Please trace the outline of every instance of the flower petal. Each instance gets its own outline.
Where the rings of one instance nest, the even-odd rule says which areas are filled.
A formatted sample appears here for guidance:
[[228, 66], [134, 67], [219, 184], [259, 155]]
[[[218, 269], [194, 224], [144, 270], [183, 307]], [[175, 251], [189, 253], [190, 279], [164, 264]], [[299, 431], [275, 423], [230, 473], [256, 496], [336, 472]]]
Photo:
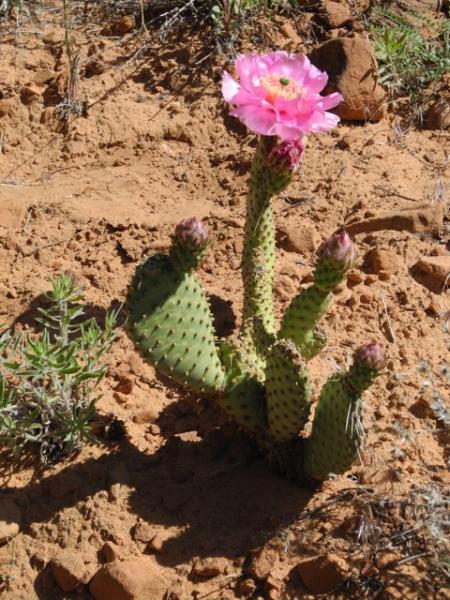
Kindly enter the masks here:
[[222, 78], [222, 94], [226, 102], [231, 103], [236, 95], [239, 91], [241, 87], [230, 75], [227, 71], [224, 71]]
[[320, 96], [320, 107], [324, 110], [328, 110], [335, 107], [344, 100], [343, 96], [339, 92], [335, 92], [325, 96]]
[[249, 129], [255, 133], [263, 135], [275, 135], [274, 130], [276, 123], [276, 116], [273, 110], [269, 110], [261, 107], [251, 106], [241, 106], [234, 109], [231, 113], [234, 116], [238, 117]]

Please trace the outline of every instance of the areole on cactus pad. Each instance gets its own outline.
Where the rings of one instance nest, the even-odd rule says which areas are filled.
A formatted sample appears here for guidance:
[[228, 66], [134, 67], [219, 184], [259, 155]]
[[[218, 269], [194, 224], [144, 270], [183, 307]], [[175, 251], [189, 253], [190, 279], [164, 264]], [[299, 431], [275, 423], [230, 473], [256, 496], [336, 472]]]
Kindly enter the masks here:
[[222, 88], [224, 99], [233, 105], [231, 114], [242, 120], [252, 132], [260, 134], [249, 178], [242, 262], [244, 300], [241, 330], [231, 339], [217, 340], [206, 294], [194, 274], [206, 254], [209, 237], [206, 225], [194, 217], [177, 225], [169, 254], [149, 257], [138, 267], [128, 294], [128, 331], [142, 355], [164, 373], [189, 388], [205, 393], [258, 443], [271, 462], [296, 481], [318, 480], [347, 471], [358, 456], [363, 437], [361, 422], [361, 395], [370, 386], [384, 364], [383, 349], [375, 342], [363, 345], [355, 352], [353, 364], [348, 370], [331, 375], [323, 387], [315, 410], [311, 436], [305, 439], [301, 434], [311, 414], [312, 396], [306, 363], [326, 345], [326, 335], [318, 326], [332, 299], [333, 291], [354, 264], [356, 252], [350, 237], [343, 231], [335, 232], [318, 250], [312, 284], [298, 292], [279, 322], [275, 319], [272, 290], [275, 264], [275, 225], [272, 204], [273, 198], [288, 186], [300, 163], [307, 134], [330, 129], [340, 120], [327, 110], [341, 102], [340, 94], [319, 95], [327, 80], [326, 75], [311, 65], [306, 57], [274, 52], [264, 55], [251, 54], [239, 57], [235, 64], [240, 83], [224, 72]]

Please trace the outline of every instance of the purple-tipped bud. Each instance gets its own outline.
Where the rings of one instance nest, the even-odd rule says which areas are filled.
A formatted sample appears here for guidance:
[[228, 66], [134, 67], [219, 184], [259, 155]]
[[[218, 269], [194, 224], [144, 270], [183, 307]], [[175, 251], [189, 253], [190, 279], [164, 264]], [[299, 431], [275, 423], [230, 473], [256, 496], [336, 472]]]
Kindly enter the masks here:
[[304, 149], [304, 145], [301, 139], [284, 141], [276, 144], [272, 149], [268, 157], [268, 162], [269, 166], [275, 166], [281, 169], [293, 172], [298, 168]]
[[379, 370], [383, 368], [385, 363], [385, 356], [383, 346], [377, 342], [369, 342], [359, 347], [356, 351], [354, 357], [355, 363], [359, 363], [368, 368], [371, 369]]
[[346, 271], [353, 266], [356, 256], [356, 252], [353, 243], [351, 239], [346, 231], [343, 231], [336, 233], [327, 241], [323, 244], [319, 250], [319, 256], [324, 259], [328, 259], [338, 264]]
[[209, 236], [209, 231], [207, 226], [199, 219], [194, 217], [181, 221], [177, 226], [175, 232], [175, 237], [178, 242], [189, 250], [192, 251], [199, 251], [205, 248], [208, 242]]

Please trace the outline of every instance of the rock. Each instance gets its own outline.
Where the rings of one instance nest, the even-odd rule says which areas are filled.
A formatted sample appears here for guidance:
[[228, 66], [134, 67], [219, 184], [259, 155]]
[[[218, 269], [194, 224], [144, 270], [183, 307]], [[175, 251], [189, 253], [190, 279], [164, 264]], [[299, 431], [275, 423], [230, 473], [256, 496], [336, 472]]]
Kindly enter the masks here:
[[133, 529], [133, 539], [140, 542], [147, 543], [153, 538], [155, 537], [155, 529], [148, 523], [140, 519], [136, 524]]
[[43, 43], [46, 45], [52, 46], [55, 45], [62, 44], [64, 39], [62, 34], [61, 32], [51, 31], [51, 32], [45, 35], [42, 39]]
[[135, 29], [136, 25], [135, 17], [132, 15], [125, 15], [120, 18], [108, 24], [102, 29], [101, 34], [103, 35], [122, 36], [129, 33]]
[[158, 417], [159, 413], [153, 408], [141, 410], [134, 414], [132, 418], [133, 423], [138, 424], [147, 424], [156, 421]]
[[346, 5], [334, 0], [324, 0], [319, 8], [319, 14], [325, 21], [329, 28], [339, 28], [348, 22], [352, 17], [349, 7]]
[[110, 541], [106, 541], [103, 546], [101, 550], [101, 554], [104, 560], [109, 563], [119, 559], [120, 555], [120, 547], [116, 544]]
[[134, 383], [133, 379], [131, 377], [121, 374], [117, 375], [118, 382], [113, 389], [122, 394], [128, 395], [132, 392]]
[[4, 99], [0, 99], [0, 118], [10, 114], [12, 112], [13, 104], [13, 99], [11, 98], [2, 98]]
[[347, 274], [347, 279], [351, 284], [356, 285], [363, 282], [364, 278], [362, 274], [359, 271], [355, 270], [350, 270]]
[[70, 592], [76, 589], [79, 585], [86, 584], [90, 578], [90, 574], [83, 561], [77, 553], [72, 551], [65, 551], [52, 560], [51, 567], [53, 575], [58, 586], [65, 592]]
[[92, 59], [86, 63], [84, 71], [85, 77], [92, 77], [96, 75], [99, 75], [105, 72], [105, 66], [101, 59]]
[[26, 105], [30, 105], [40, 100], [41, 96], [41, 90], [37, 86], [33, 85], [25, 86], [21, 89], [20, 96], [22, 103]]
[[327, 593], [334, 590], [344, 583], [350, 572], [349, 566], [344, 559], [335, 554], [330, 554], [308, 558], [300, 562], [297, 566], [298, 573], [303, 583], [308, 590], [314, 594]]
[[228, 571], [228, 562], [223, 558], [204, 558], [196, 561], [192, 569], [192, 574], [199, 577], [206, 578], [211, 578], [215, 577], [220, 574], [226, 574]]
[[241, 596], [248, 598], [252, 597], [256, 589], [256, 585], [255, 581], [251, 578], [247, 578], [239, 581], [236, 585], [236, 592]]
[[359, 12], [364, 12], [368, 10], [371, 8], [372, 0], [354, 0], [353, 3], [354, 9]]
[[276, 550], [269, 546], [264, 546], [254, 554], [248, 568], [248, 573], [257, 580], [266, 580], [274, 568], [278, 563], [278, 554]]
[[274, 292], [284, 300], [288, 300], [292, 298], [296, 294], [297, 290], [297, 286], [288, 275], [281, 275], [276, 278], [274, 286]]
[[444, 285], [446, 283], [450, 284], [450, 254], [445, 256], [429, 256], [423, 257], [417, 261], [415, 267], [425, 274], [429, 275]]
[[313, 64], [320, 69], [326, 71], [329, 76], [329, 81], [324, 91], [326, 94], [337, 91], [343, 95], [344, 101], [334, 110], [343, 120], [354, 121], [378, 121], [385, 115], [385, 92], [378, 82], [377, 75], [377, 65], [369, 40], [361, 35], [353, 35], [330, 40], [318, 46], [312, 51], [310, 58]]
[[445, 314], [446, 312], [444, 305], [441, 299], [437, 296], [433, 295], [429, 303], [427, 310], [428, 313], [434, 316], [440, 316]]
[[414, 209], [397, 210], [385, 212], [365, 217], [357, 217], [345, 225], [346, 231], [350, 234], [366, 233], [375, 231], [386, 230], [390, 230], [407, 231], [413, 233], [417, 233], [425, 231], [430, 232], [437, 232], [442, 228], [443, 222], [444, 212], [442, 208], [438, 206], [425, 206]]
[[391, 250], [377, 249], [371, 251], [368, 257], [368, 261], [373, 273], [378, 274], [382, 271], [388, 273], [396, 273], [401, 270], [403, 264], [403, 260], [398, 254]]
[[158, 600], [163, 598], [167, 590], [166, 584], [153, 560], [148, 557], [138, 557], [131, 560], [109, 563], [98, 570], [90, 584], [89, 589], [95, 600]]
[[21, 516], [21, 511], [15, 502], [10, 498], [2, 499], [0, 501], [0, 545], [7, 542], [18, 534], [20, 530]]
[[153, 551], [160, 554], [163, 550], [165, 544], [170, 537], [170, 533], [163, 531], [158, 531], [151, 539], [148, 544], [148, 549]]
[[445, 130], [450, 128], [450, 99], [446, 98], [440, 98], [431, 105], [427, 113], [426, 124], [428, 129], [437, 130]]
[[319, 237], [316, 231], [313, 227], [306, 225], [300, 225], [289, 222], [279, 228], [278, 235], [280, 245], [288, 251], [292, 252], [296, 252], [303, 255], [310, 256], [315, 250], [319, 244]]
[[157, 425], [152, 423], [152, 424], [149, 425], [148, 430], [149, 434], [153, 436], [157, 436], [160, 435], [161, 431], [160, 427]]

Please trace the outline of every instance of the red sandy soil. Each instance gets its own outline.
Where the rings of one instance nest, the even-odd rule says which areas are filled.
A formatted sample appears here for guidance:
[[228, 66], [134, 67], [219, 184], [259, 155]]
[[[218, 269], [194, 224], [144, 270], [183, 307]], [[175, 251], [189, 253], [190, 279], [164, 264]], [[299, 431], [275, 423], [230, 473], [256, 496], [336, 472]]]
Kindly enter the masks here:
[[[35, 464], [14, 462], [6, 452], [0, 462], [1, 499], [13, 499], [20, 509], [20, 532], [0, 548], [0, 597], [12, 600], [91, 598], [88, 581], [114, 553], [132, 578], [150, 577], [146, 599], [309, 598], [308, 575], [315, 566], [297, 567], [306, 558], [322, 556], [326, 567], [312, 576], [317, 583], [338, 572], [339, 592], [327, 591], [326, 598], [450, 599], [444, 576], [433, 558], [434, 542], [419, 521], [439, 514], [422, 494], [448, 494], [449, 432], [432, 411], [433, 392], [449, 403], [449, 328], [444, 314], [450, 309], [449, 292], [443, 281], [424, 274], [417, 262], [448, 254], [449, 214], [445, 200], [432, 201], [437, 182], [448, 182], [450, 149], [449, 131], [399, 131], [391, 114], [377, 124], [341, 124], [334, 132], [310, 138], [297, 179], [275, 203], [279, 247], [275, 291], [278, 315], [311, 273], [314, 249], [339, 227], [347, 224], [359, 251], [359, 263], [339, 290], [324, 323], [330, 340], [326, 351], [311, 362], [314, 389], [365, 340], [378, 339], [387, 347], [388, 367], [365, 397], [364, 424], [368, 435], [361, 461], [347, 475], [325, 482], [317, 491], [299, 488], [271, 472], [250, 443], [206, 401], [190, 396], [160, 376], [138, 356], [124, 331], [110, 353], [110, 366], [98, 412], [125, 422], [125, 440], [84, 447], [77, 455], [41, 472]], [[255, 142], [227, 113], [220, 95], [221, 57], [198, 62], [212, 50], [211, 42], [191, 33], [161, 42], [154, 31], [145, 49], [143, 36], [111, 37], [100, 35], [101, 23], [80, 21], [73, 30], [84, 67], [90, 50], [105, 70], [80, 80], [78, 94], [87, 104], [86, 116], [71, 120], [68, 130], [59, 132], [55, 112], [67, 67], [63, 56], [59, 8], [46, 6], [33, 18], [25, 18], [19, 32], [10, 20], [1, 34], [0, 116], [3, 150], [0, 157], [0, 310], [2, 323], [31, 327], [36, 301], [50, 276], [69, 271], [85, 289], [90, 314], [97, 316], [122, 303], [135, 267], [145, 254], [167, 250], [171, 233], [179, 219], [195, 215], [205, 218], [215, 237], [199, 276], [212, 294], [219, 332], [227, 336], [239, 323], [242, 295], [239, 265], [244, 225], [246, 180]], [[86, 571], [76, 592], [67, 595], [56, 585], [51, 561], [57, 558]], [[271, 46], [280, 45], [282, 18], [267, 34]], [[417, 527], [410, 535], [400, 532]]]

